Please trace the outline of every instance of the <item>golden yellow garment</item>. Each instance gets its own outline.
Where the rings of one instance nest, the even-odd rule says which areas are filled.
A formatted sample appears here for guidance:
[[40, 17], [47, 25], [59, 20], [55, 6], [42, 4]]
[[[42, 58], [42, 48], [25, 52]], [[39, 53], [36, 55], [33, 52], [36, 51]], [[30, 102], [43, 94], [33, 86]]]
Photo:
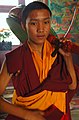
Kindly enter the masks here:
[[[65, 113], [66, 109], [65, 106], [66, 108], [66, 93], [64, 92], [54, 92], [45, 90], [37, 94], [33, 95], [29, 97], [23, 97], [19, 96], [18, 98], [16, 95], [16, 91], [15, 93], [15, 97], [13, 97], [14, 99], [13, 98], [13, 103], [17, 104], [21, 106], [23, 106], [29, 109], [34, 109], [45, 110], [50, 106], [53, 104], [59, 109], [63, 112]], [[29, 46], [31, 50], [32, 54], [32, 55], [34, 62], [38, 75], [40, 79], [40, 82], [42, 82], [47, 76], [48, 71], [51, 69], [51, 66], [55, 60], [57, 56], [53, 57], [51, 57], [51, 52], [52, 54], [53, 49], [49, 42], [46, 40], [44, 44], [43, 57], [43, 59], [41, 59], [39, 55], [34, 51], [33, 51], [31, 47]]]

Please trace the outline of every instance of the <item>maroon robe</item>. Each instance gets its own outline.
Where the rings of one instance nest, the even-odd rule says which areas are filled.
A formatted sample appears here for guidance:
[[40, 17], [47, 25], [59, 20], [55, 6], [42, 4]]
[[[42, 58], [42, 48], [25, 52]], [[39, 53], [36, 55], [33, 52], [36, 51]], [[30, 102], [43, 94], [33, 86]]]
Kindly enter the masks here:
[[[24, 97], [32, 95], [40, 92], [44, 90], [47, 90], [55, 92], [55, 91], [62, 92], [68, 91], [67, 96], [67, 112], [69, 116], [69, 120], [71, 119], [70, 116], [69, 103], [71, 100], [76, 91], [77, 90], [72, 90], [72, 91], [68, 89], [68, 87], [71, 82], [71, 78], [66, 68], [65, 63], [63, 66], [62, 75], [62, 79], [60, 74], [61, 64], [62, 64], [61, 59], [62, 59], [60, 54], [59, 53], [59, 58], [56, 59], [51, 68], [46, 79], [40, 84], [40, 81], [38, 76], [37, 73], [32, 57], [31, 52], [27, 44], [28, 43], [25, 43], [19, 47], [11, 52], [6, 54], [6, 58], [7, 68], [9, 73], [14, 73], [13, 77], [12, 78], [14, 87], [18, 96], [22, 96]], [[45, 112], [45, 114], [46, 120], [52, 120], [52, 117], [55, 120], [60, 120], [63, 115], [63, 113], [58, 109], [54, 106], [52, 104]], [[20, 118], [10, 115], [5, 119], [8, 120], [21, 120]], [[78, 80], [79, 82], [79, 74], [78, 76], [79, 71], [79, 67], [78, 66], [76, 67], [75, 65], [75, 68]], [[19, 70], [20, 70], [20, 74], [19, 72], [17, 76], [16, 74], [18, 71]]]

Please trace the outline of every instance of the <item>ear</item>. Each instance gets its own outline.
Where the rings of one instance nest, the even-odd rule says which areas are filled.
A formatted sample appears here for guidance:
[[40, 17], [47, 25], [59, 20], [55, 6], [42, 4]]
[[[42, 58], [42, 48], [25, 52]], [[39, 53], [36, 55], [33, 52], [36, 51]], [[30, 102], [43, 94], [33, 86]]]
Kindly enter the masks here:
[[24, 31], [26, 31], [26, 29], [22, 22], [21, 21], [21, 26]]

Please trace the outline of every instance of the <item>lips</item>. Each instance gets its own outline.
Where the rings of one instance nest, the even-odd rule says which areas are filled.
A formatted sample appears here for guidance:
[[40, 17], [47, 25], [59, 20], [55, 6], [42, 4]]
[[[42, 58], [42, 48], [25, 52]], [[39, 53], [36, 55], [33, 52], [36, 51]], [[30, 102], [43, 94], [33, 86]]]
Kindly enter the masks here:
[[44, 35], [37, 35], [38, 38], [44, 38], [46, 36]]

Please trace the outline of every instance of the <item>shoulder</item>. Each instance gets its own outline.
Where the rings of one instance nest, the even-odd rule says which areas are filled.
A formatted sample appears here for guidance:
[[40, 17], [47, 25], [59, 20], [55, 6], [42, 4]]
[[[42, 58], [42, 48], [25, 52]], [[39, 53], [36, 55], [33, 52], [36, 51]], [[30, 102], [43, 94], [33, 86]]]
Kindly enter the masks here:
[[23, 46], [24, 45], [21, 45], [17, 47], [10, 51], [5, 54], [6, 56], [7, 57], [11, 57], [9, 56], [13, 57], [20, 54], [22, 52]]
[[19, 71], [22, 67], [22, 61], [24, 48], [24, 45], [20, 45], [20, 46], [11, 51], [7, 53], [6, 53], [5, 57], [6, 55], [6, 62], [7, 68], [9, 73], [13, 73], [17, 71], [18, 69]]

